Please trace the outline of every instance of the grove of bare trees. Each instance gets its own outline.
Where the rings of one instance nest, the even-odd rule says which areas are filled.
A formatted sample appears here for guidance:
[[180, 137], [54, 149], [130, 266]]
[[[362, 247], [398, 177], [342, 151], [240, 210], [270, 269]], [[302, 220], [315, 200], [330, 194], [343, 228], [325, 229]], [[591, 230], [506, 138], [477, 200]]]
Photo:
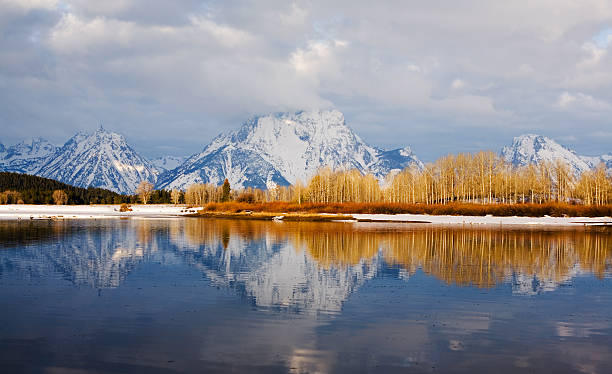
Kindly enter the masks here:
[[[446, 204], [453, 202], [491, 204], [541, 203], [559, 202], [592, 205], [612, 204], [612, 174], [602, 165], [579, 176], [573, 174], [569, 166], [561, 161], [551, 163], [547, 162], [518, 168], [506, 162], [494, 152], [483, 151], [474, 154], [466, 153], [445, 156], [421, 169], [414, 166], [388, 175], [383, 184], [371, 174], [362, 175], [358, 170], [334, 171], [328, 168], [322, 169], [305, 184], [298, 182], [291, 186], [280, 186], [269, 190], [251, 189], [232, 191], [232, 198], [240, 200], [242, 196], [249, 196], [249, 201], [284, 201], [322, 203], [341, 203], [345, 202], [374, 203]], [[189, 187], [185, 194], [185, 203], [199, 205], [223, 200], [222, 187], [206, 184], [197, 184]]]
[[0, 204], [12, 204], [23, 203], [22, 197], [20, 192], [11, 190], [7, 190], [5, 191], [0, 193]]

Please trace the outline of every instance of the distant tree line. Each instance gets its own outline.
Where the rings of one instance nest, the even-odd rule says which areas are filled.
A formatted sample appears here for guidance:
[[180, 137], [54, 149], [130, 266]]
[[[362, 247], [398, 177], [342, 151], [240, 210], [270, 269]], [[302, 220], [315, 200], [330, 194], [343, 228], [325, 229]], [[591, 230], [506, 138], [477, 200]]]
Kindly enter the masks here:
[[142, 181], [133, 195], [124, 195], [100, 188], [80, 188], [42, 177], [16, 173], [0, 172], [0, 204], [13, 203], [44, 204], [111, 204], [132, 203], [204, 205], [210, 203], [233, 201], [248, 203], [278, 201], [304, 203], [383, 203], [428, 204], [466, 203], [487, 204], [514, 204], [521, 203], [544, 204], [551, 202], [590, 205], [612, 205], [612, 173], [602, 164], [595, 169], [575, 176], [568, 165], [561, 161], [516, 167], [506, 162], [494, 152], [482, 151], [474, 154], [466, 153], [445, 156], [421, 169], [413, 166], [388, 175], [382, 184], [371, 174], [362, 175], [358, 170], [340, 170], [322, 169], [305, 184], [299, 181], [290, 186], [281, 186], [264, 190], [251, 188], [232, 190], [227, 179], [219, 186], [212, 184], [195, 184], [188, 186], [185, 191], [174, 190], [155, 190], [150, 182]]
[[53, 204], [60, 202], [64, 204], [111, 204], [130, 203], [135, 201], [135, 197], [128, 195], [122, 195], [115, 192], [100, 188], [82, 188], [73, 186], [50, 179], [26, 174], [4, 172], [0, 172], [0, 203]]
[[[138, 195], [124, 195], [106, 189], [90, 187], [84, 188], [72, 186], [55, 180], [27, 174], [4, 172], [0, 172], [0, 204], [68, 204], [72, 205], [83, 204], [131, 204], [142, 202]], [[183, 193], [178, 191], [178, 198], [175, 191], [175, 200], [172, 200], [172, 190], [150, 190], [145, 203], [158, 204], [180, 203], [184, 202]]]
[[[305, 184], [298, 182], [290, 186], [281, 186], [266, 190], [250, 188], [231, 192], [230, 199], [240, 202], [262, 202], [279, 201], [303, 203], [389, 203], [422, 204], [472, 203], [481, 204], [506, 204], [529, 203], [535, 204], [562, 203], [593, 205], [603, 205], [612, 204], [612, 175], [603, 164], [576, 177], [568, 165], [561, 161], [517, 167], [506, 162], [494, 152], [482, 151], [474, 154], [467, 153], [445, 156], [421, 169], [412, 167], [390, 174], [382, 184], [371, 174], [362, 175], [358, 170], [334, 171], [328, 168], [322, 169]], [[224, 198], [222, 187], [209, 184], [195, 184], [188, 187], [185, 193], [186, 204], [202, 205], [212, 202], [222, 202]]]
[[236, 199], [238, 198], [237, 191], [232, 191], [228, 179], [225, 179], [223, 185], [219, 186], [212, 184], [193, 184], [187, 187], [186, 191], [184, 193], [184, 202], [191, 205], [204, 205], [213, 202], [225, 202]]

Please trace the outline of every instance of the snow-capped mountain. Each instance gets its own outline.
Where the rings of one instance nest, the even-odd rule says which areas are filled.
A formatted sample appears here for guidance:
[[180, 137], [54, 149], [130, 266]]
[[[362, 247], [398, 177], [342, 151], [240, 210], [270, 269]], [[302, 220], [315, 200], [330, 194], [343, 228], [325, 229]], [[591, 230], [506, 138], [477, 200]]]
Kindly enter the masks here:
[[550, 274], [550, 276], [544, 276], [531, 274], [527, 274], [520, 272], [513, 273], [507, 277], [506, 282], [509, 282], [512, 286], [512, 293], [517, 295], [530, 296], [542, 294], [555, 291], [563, 284], [571, 284], [573, 280], [581, 275], [588, 274], [588, 271], [583, 271], [578, 264], [577, 264], [569, 269], [567, 274]]
[[32, 138], [21, 142], [17, 144], [7, 148], [0, 146], [0, 170], [4, 171], [35, 174], [41, 166], [45, 164], [50, 156], [57, 151], [57, 147], [46, 140], [41, 138]]
[[607, 154], [599, 156], [581, 156], [582, 159], [594, 168], [600, 165], [600, 164], [604, 164], [605, 165], [607, 169], [612, 169], [612, 152]]
[[80, 187], [99, 187], [122, 193], [133, 193], [142, 180], [155, 182], [155, 171], [152, 164], [133, 150], [127, 143], [123, 136], [100, 128], [92, 134], [79, 132], [69, 140], [50, 157], [48, 162], [43, 165], [35, 174]]
[[238, 130], [217, 137], [199, 153], [190, 157], [179, 167], [160, 176], [157, 184], [158, 188], [176, 188], [183, 189], [194, 183], [206, 183], [221, 184], [226, 177], [235, 188], [246, 187], [268, 188], [277, 185], [288, 185], [300, 180], [305, 182], [322, 167], [329, 167], [333, 169], [356, 169], [364, 173], [369, 172], [382, 179], [393, 169], [402, 169], [412, 164], [422, 168], [422, 164], [409, 148], [386, 151], [368, 145], [346, 125], [343, 114], [336, 110], [324, 110], [273, 114], [250, 119]]
[[[305, 246], [298, 244], [297, 238], [279, 238], [269, 232], [259, 237], [252, 237], [236, 234], [230, 226], [216, 228], [212, 224], [206, 224], [206, 235], [195, 235], [195, 240], [188, 233], [190, 226], [184, 225], [182, 236], [179, 225], [171, 241], [176, 245], [177, 251], [186, 263], [203, 272], [213, 285], [235, 289], [261, 307], [273, 307], [305, 313], [332, 312], [340, 312], [345, 301], [366, 282], [377, 276], [383, 259], [381, 254], [377, 253], [371, 258], [364, 258], [354, 264], [327, 266], [318, 263]], [[223, 243], [221, 237], [215, 237], [215, 229], [223, 229], [228, 242]], [[318, 237], [317, 233], [311, 234]]]
[[149, 160], [154, 167], [159, 174], [174, 169], [179, 166], [185, 161], [185, 157], [169, 156], [164, 156]]
[[529, 164], [537, 164], [544, 161], [550, 162], [563, 161], [570, 166], [576, 176], [594, 167], [581, 156], [577, 155], [573, 150], [563, 146], [551, 139], [543, 136], [532, 134], [526, 134], [514, 138], [513, 144], [502, 149], [501, 156], [508, 162], [516, 166], [525, 166]]

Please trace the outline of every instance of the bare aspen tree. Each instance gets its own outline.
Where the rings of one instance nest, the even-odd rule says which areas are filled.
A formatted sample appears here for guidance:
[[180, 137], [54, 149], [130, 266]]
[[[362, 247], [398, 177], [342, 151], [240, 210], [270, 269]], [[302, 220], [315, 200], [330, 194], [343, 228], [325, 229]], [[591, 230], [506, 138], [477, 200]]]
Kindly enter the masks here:
[[153, 184], [147, 181], [141, 181], [137, 188], [135, 192], [138, 195], [141, 200], [143, 204], [147, 204], [152, 194], [154, 188]]
[[295, 198], [296, 199], [298, 204], [301, 204], [302, 202], [302, 196], [304, 188], [301, 181], [299, 179], [294, 185], [293, 187]]
[[68, 197], [66, 193], [62, 190], [54, 190], [52, 196], [55, 204], [58, 205], [64, 205], [68, 202]]
[[171, 200], [174, 205], [178, 204], [180, 200], [181, 193], [180, 191], [176, 189], [172, 189], [171, 192]]

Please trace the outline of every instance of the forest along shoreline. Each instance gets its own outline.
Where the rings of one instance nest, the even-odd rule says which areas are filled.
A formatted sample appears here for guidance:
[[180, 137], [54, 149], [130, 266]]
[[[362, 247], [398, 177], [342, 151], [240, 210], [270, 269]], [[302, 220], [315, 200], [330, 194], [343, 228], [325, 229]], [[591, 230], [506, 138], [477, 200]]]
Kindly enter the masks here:
[[336, 203], [332, 204], [298, 203], [229, 203], [211, 203], [201, 207], [166, 204], [137, 204], [129, 205], [127, 211], [122, 205], [34, 205], [20, 204], [0, 205], [0, 219], [17, 220], [40, 220], [127, 218], [167, 218], [190, 217], [222, 219], [237, 219], [281, 221], [308, 221], [321, 222], [328, 221], [425, 224], [444, 225], [480, 225], [515, 226], [519, 225], [532, 226], [544, 225], [549, 226], [600, 226], [612, 229], [612, 205], [594, 206], [579, 206], [567, 204], [445, 204], [437, 205]]

